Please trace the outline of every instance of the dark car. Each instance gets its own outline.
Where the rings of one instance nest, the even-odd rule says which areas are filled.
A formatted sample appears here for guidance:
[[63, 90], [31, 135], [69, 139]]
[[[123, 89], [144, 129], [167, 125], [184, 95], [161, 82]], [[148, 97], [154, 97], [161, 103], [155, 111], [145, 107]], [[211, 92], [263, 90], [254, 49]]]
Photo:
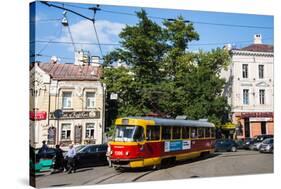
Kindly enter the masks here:
[[219, 139], [221, 140], [217, 140], [215, 144], [215, 151], [227, 151], [236, 152], [237, 150], [238, 145], [237, 144], [234, 140], [228, 139]]
[[38, 158], [50, 159], [54, 158], [54, 157], [56, 154], [56, 149], [54, 148], [48, 148], [46, 152], [45, 153], [41, 153], [40, 155], [39, 150], [37, 151], [36, 156]]
[[263, 152], [273, 153], [274, 147], [274, 139], [272, 138], [268, 138], [266, 139], [261, 143], [259, 151], [262, 153]]
[[254, 138], [245, 138], [242, 144], [241, 148], [244, 149], [248, 149], [246, 150], [250, 149], [250, 147], [249, 149], [250, 145], [254, 144], [255, 141]]
[[268, 138], [273, 138], [273, 135], [257, 135], [254, 139], [253, 145], [252, 143], [249, 147], [249, 149], [254, 150], [259, 150], [260, 148], [260, 146], [262, 142], [263, 141]]
[[100, 145], [88, 145], [79, 150], [76, 155], [76, 164], [77, 168], [81, 168], [90, 167], [98, 165], [106, 165], [108, 164], [106, 156], [107, 148], [107, 144], [104, 144]]

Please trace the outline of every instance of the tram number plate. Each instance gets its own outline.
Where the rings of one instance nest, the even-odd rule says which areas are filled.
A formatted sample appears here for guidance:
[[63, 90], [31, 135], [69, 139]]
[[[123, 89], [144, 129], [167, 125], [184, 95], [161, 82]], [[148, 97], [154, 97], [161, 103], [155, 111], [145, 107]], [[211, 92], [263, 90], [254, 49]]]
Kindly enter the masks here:
[[115, 151], [115, 155], [123, 155], [123, 151]]

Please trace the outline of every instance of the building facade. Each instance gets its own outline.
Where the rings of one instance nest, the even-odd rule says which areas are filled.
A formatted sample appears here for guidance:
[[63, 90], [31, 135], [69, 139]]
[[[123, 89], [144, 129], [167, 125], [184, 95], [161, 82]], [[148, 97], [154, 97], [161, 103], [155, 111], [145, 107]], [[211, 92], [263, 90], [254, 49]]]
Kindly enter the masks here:
[[253, 137], [262, 134], [273, 134], [274, 130], [274, 112], [273, 114], [274, 84], [273, 69], [274, 57], [273, 46], [264, 44], [262, 44], [262, 36], [258, 34], [254, 35], [254, 40], [253, 44], [240, 49], [228, 47], [229, 50], [232, 57], [232, 61], [228, 69], [222, 72], [221, 76], [226, 79], [227, 84], [226, 85], [223, 94], [227, 97], [229, 105], [231, 106], [231, 119], [235, 126], [235, 131], [237, 138]]
[[104, 114], [105, 86], [100, 82], [101, 72], [101, 67], [97, 64], [58, 64], [55, 60], [50, 63], [35, 63], [30, 70], [30, 142], [33, 147], [37, 148], [41, 146], [44, 139], [50, 145], [60, 144], [63, 146], [67, 146], [71, 143], [75, 145], [80, 144], [100, 144], [104, 142]]

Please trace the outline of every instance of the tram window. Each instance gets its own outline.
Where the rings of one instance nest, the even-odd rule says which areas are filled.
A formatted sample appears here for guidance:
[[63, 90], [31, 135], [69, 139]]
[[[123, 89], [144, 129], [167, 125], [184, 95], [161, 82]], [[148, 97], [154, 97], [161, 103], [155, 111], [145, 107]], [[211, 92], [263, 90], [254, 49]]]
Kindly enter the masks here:
[[147, 133], [146, 131], [147, 140], [159, 140], [160, 138], [160, 126], [147, 126]]
[[211, 131], [211, 137], [215, 137], [215, 128], [212, 128]]
[[171, 127], [164, 126], [163, 128], [162, 126], [162, 138], [163, 140], [167, 139], [171, 139]]
[[192, 128], [191, 131], [191, 138], [197, 138], [197, 128]]
[[198, 128], [197, 130], [198, 134], [198, 138], [204, 138], [204, 128]]
[[172, 131], [173, 134], [172, 139], [180, 139], [181, 137], [181, 127], [173, 127], [173, 133]]
[[182, 127], [182, 138], [185, 139], [190, 137], [189, 134], [189, 127]]
[[205, 128], [205, 137], [207, 138], [211, 137], [211, 128]]

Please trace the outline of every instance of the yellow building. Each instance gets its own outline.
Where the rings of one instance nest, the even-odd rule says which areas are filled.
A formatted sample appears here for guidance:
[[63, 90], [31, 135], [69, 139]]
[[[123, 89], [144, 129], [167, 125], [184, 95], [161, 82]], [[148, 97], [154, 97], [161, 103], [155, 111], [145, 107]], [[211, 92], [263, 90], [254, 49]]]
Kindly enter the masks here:
[[[102, 72], [101, 67], [97, 64], [59, 64], [53, 61], [50, 63], [36, 63], [31, 66], [30, 73], [30, 142], [33, 147], [37, 148], [41, 146], [44, 139], [50, 147], [50, 145], [60, 144], [66, 146], [71, 143], [75, 144], [83, 144], [94, 143], [99, 144], [103, 143], [104, 123], [104, 110], [105, 86], [101, 83], [100, 79]], [[59, 119], [56, 113], [60, 113], [60, 110], [62, 113]]]

